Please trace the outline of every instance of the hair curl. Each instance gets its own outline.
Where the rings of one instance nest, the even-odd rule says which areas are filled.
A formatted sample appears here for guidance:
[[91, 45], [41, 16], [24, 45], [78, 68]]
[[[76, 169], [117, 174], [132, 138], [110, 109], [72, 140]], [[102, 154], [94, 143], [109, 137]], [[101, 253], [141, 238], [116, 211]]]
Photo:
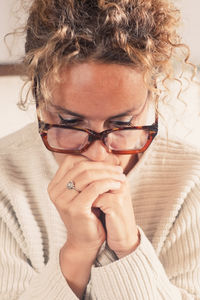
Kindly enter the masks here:
[[[37, 95], [42, 95], [41, 99], [47, 99], [49, 95], [48, 86], [48, 80], [52, 75], [59, 81], [59, 72], [62, 67], [69, 64], [78, 63], [89, 61], [94, 61], [102, 63], [112, 63], [121, 64], [141, 69], [144, 73], [146, 78], [154, 79], [154, 84], [160, 76], [165, 79], [171, 77], [173, 59], [177, 54], [175, 50], [181, 47], [180, 38], [177, 32], [180, 18], [180, 13], [169, 0], [164, 0], [52, 0], [34, 0], [30, 8], [26, 29], [26, 33], [25, 56], [24, 61], [33, 93], [36, 94], [36, 82], [37, 84]], [[21, 106], [25, 106], [27, 99], [21, 102]]]

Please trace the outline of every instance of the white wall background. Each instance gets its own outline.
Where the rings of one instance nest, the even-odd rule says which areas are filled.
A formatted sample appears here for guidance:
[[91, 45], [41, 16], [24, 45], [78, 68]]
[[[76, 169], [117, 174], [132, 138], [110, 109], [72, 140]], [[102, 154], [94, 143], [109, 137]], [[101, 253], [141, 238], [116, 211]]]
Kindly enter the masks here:
[[191, 61], [196, 64], [200, 65], [200, 15], [200, 1], [198, 0], [176, 0], [174, 1], [181, 10], [183, 18], [182, 31], [183, 41], [187, 43], [190, 47], [191, 51]]
[[[18, 77], [0, 77], [0, 103], [1, 107], [0, 112], [0, 137], [4, 136], [20, 128], [35, 119], [33, 109], [27, 112], [20, 111], [16, 104], [19, 99], [19, 94], [23, 81]], [[8, 41], [12, 48], [12, 57], [9, 53], [4, 43], [3, 38], [6, 33], [11, 32], [16, 28], [20, 27], [23, 23], [26, 17], [22, 14], [16, 11], [19, 7], [20, 0], [19, 1], [13, 0], [0, 0], [0, 63], [18, 62], [23, 54], [24, 41], [23, 37], [13, 40], [9, 38]], [[183, 14], [183, 24], [182, 29], [183, 41], [190, 45], [191, 51], [191, 61], [197, 65], [200, 65], [200, 19], [199, 15], [200, 9], [200, 0], [174, 0], [181, 9]], [[198, 141], [197, 135], [200, 133], [196, 132], [193, 139], [191, 140]], [[200, 101], [200, 94], [198, 90], [195, 95]]]
[[[5, 35], [12, 32], [16, 30], [20, 30], [26, 18], [24, 11], [20, 6], [21, 0], [0, 0], [0, 56], [0, 63], [9, 63], [14, 62], [20, 60], [20, 59], [24, 52], [24, 39], [23, 34], [14, 36], [14, 35], [7, 37], [7, 43], [9, 46], [9, 50], [5, 43], [4, 39]], [[9, 52], [12, 51], [12, 53]]]
[[17, 106], [17, 101], [18, 103], [21, 88], [24, 82], [20, 78], [16, 76], [6, 77], [0, 77], [0, 132], [0, 138], [14, 131], [35, 120], [35, 113], [34, 115], [35, 110], [33, 106], [28, 110], [24, 111], [20, 110]]

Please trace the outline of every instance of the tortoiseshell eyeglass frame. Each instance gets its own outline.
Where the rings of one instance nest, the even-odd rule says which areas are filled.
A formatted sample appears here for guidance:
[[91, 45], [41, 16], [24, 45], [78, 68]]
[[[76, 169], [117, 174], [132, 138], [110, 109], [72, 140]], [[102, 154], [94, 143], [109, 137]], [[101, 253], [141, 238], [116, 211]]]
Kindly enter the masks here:
[[[140, 126], [132, 126], [109, 129], [106, 130], [99, 133], [87, 128], [85, 129], [77, 127], [65, 125], [63, 124], [51, 124], [43, 122], [38, 116], [38, 118], [39, 132], [43, 141], [43, 142], [47, 149], [53, 152], [67, 154], [80, 154], [87, 150], [94, 141], [99, 140], [100, 140], [102, 144], [105, 148], [107, 152], [115, 154], [132, 154], [141, 153], [147, 150], [147, 149], [150, 145], [157, 134], [158, 130], [158, 116], [156, 112], [156, 117], [155, 121], [152, 125]], [[59, 128], [77, 130], [82, 131], [87, 133], [89, 137], [88, 139], [88, 143], [81, 149], [77, 150], [71, 150], [59, 149], [51, 147], [48, 142], [47, 135], [49, 129], [51, 129], [52, 128]], [[109, 133], [118, 131], [122, 131], [123, 130], [141, 130], [148, 131], [148, 138], [146, 143], [141, 149], [133, 150], [114, 150], [109, 148], [106, 144], [105, 139], [106, 137]]]

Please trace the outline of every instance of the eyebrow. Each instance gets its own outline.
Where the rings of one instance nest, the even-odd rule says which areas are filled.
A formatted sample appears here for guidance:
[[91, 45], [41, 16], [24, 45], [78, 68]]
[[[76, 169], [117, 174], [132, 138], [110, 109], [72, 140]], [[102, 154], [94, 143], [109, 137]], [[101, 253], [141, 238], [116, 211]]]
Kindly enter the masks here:
[[[75, 116], [81, 118], [86, 118], [85, 116], [78, 113], [72, 111], [68, 109], [62, 107], [58, 105], [53, 104], [51, 103], [50, 105], [55, 108], [58, 112], [62, 112], [66, 114], [71, 114], [69, 115]], [[118, 114], [114, 116], [109, 117], [108, 120], [116, 118], [119, 118], [124, 116], [134, 111], [134, 108], [131, 108], [120, 114]], [[144, 104], [142, 107], [142, 108], [138, 114], [142, 112], [146, 104], [146, 100]]]

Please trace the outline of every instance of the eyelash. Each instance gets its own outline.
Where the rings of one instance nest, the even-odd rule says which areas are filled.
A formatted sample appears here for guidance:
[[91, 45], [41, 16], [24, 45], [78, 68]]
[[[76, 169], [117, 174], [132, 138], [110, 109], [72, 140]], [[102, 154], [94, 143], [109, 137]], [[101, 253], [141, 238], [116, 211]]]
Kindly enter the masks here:
[[58, 115], [60, 119], [60, 123], [62, 124], [69, 125], [75, 125], [82, 122], [82, 119], [65, 119], [60, 115]]
[[116, 127], [123, 127], [133, 125], [131, 124], [132, 118], [131, 120], [127, 122], [123, 121], [111, 121], [110, 123], [114, 125]]
[[[63, 124], [71, 126], [71, 125], [74, 126], [80, 125], [83, 121], [82, 119], [64, 119], [60, 114], [59, 116], [61, 125], [62, 124]], [[109, 123], [113, 125], [115, 127], [123, 127], [132, 125], [132, 119], [134, 118], [131, 118], [131, 120], [127, 122], [123, 121], [110, 121]]]

